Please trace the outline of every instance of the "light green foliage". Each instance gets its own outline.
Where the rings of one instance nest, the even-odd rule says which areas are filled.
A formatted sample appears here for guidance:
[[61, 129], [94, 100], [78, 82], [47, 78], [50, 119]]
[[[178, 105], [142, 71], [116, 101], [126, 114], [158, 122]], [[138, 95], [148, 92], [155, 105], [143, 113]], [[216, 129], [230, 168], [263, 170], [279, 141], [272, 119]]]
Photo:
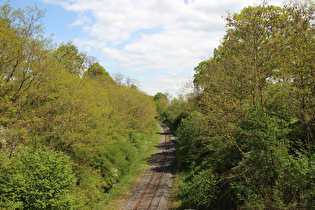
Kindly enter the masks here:
[[158, 113], [160, 117], [163, 117], [165, 114], [167, 107], [169, 103], [169, 101], [167, 95], [160, 92], [158, 92], [154, 97], [153, 99], [155, 103], [157, 110]]
[[190, 111], [191, 113], [196, 105], [196, 104], [194, 99], [188, 95], [181, 95], [180, 94], [178, 98], [173, 98], [172, 101], [169, 101], [167, 94], [157, 93], [154, 97], [153, 99], [157, 108], [157, 109], [159, 116], [159, 120], [165, 124], [170, 127], [170, 129], [174, 132], [176, 132], [177, 128], [179, 125], [182, 119], [188, 116], [189, 116]]
[[37, 90], [43, 82], [43, 78], [46, 70], [51, 70], [52, 64], [50, 59], [51, 52], [47, 49], [50, 44], [49, 40], [42, 38], [41, 24], [37, 25], [37, 22], [44, 14], [36, 8], [35, 9], [29, 8], [26, 11], [20, 10], [15, 11], [7, 5], [1, 6], [1, 32], [3, 35], [0, 42], [2, 46], [1, 51], [1, 63], [0, 61], [1, 76], [0, 103], [0, 109], [1, 115], [0, 120], [0, 124], [10, 131], [10, 136], [7, 140], [10, 151], [10, 157], [20, 142], [25, 142], [28, 132], [27, 128], [29, 121], [36, 120], [28, 108], [28, 104], [33, 103], [38, 97]]
[[[60, 45], [56, 50], [50, 40], [44, 39], [40, 21], [44, 13], [36, 8], [29, 8], [25, 10], [13, 10], [7, 3], [0, 7], [0, 46], [1, 50], [0, 63], [0, 161], [1, 185], [5, 191], [1, 195], [1, 207], [11, 209], [18, 208], [47, 209], [91, 208], [131, 170], [138, 157], [137, 153], [141, 153], [154, 133], [156, 109], [152, 98], [131, 85], [116, 85], [106, 70], [91, 57], [82, 52], [71, 42]], [[73, 173], [70, 167], [70, 162], [73, 167]]]
[[290, 106], [302, 125], [305, 133], [305, 142], [309, 148], [315, 143], [314, 132], [314, 122], [315, 116], [314, 109], [315, 105], [314, 92], [314, 84], [315, 78], [314, 67], [315, 45], [315, 41], [314, 36], [315, 32], [314, 23], [315, 6], [313, 1], [299, 2], [297, 1], [292, 3], [287, 12], [288, 18], [292, 21], [288, 21], [284, 30], [286, 38], [283, 42], [283, 46], [290, 46], [290, 50], [285, 52], [284, 60], [281, 64], [281, 68], [280, 72], [286, 80], [286, 87], [289, 91], [289, 97], [294, 98]]
[[115, 83], [113, 79], [111, 78], [109, 74], [105, 69], [105, 68], [101, 66], [97, 61], [96, 63], [92, 64], [84, 74], [84, 76], [87, 76], [93, 79], [96, 79], [103, 80], [111, 84], [113, 84]]
[[[131, 87], [123, 86], [117, 86], [110, 91], [110, 103], [114, 106], [114, 110], [113, 114], [117, 115], [117, 119], [120, 126], [126, 128], [127, 134], [134, 131], [140, 131], [145, 132], [149, 128], [151, 128], [154, 123], [154, 118], [156, 115], [156, 108], [152, 102], [151, 97], [140, 91]], [[122, 130], [116, 132], [122, 133]]]
[[173, 132], [176, 132], [176, 130], [180, 123], [182, 119], [188, 116], [188, 112], [190, 111], [185, 109], [189, 109], [189, 107], [188, 103], [186, 103], [183, 95], [179, 95], [178, 99], [174, 98], [169, 104], [164, 114], [166, 118], [163, 122], [164, 123], [168, 125]]
[[22, 152], [22, 154], [11, 159], [1, 159], [0, 191], [0, 207], [5, 208], [34, 209], [70, 209], [75, 207], [70, 194], [75, 185], [76, 179], [72, 171], [68, 157], [57, 152], [51, 151], [42, 151], [33, 153]]
[[86, 54], [82, 53], [79, 53], [79, 52], [78, 48], [71, 42], [67, 42], [69, 43], [63, 44], [62, 43], [56, 51], [56, 58], [63, 66], [70, 73], [80, 76], [82, 75], [86, 67]]

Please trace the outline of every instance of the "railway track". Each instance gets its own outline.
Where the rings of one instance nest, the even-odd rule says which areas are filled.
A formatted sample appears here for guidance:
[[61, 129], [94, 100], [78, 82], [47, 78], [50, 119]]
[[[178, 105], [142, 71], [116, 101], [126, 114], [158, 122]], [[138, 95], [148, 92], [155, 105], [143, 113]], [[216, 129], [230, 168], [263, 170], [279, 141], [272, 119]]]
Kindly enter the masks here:
[[145, 175], [142, 180], [137, 189], [135, 190], [123, 209], [166, 209], [168, 204], [169, 196], [169, 191], [171, 187], [171, 173], [175, 156], [174, 138], [169, 129], [163, 124], [159, 124], [161, 132], [161, 137], [158, 151], [154, 159], [150, 168]]

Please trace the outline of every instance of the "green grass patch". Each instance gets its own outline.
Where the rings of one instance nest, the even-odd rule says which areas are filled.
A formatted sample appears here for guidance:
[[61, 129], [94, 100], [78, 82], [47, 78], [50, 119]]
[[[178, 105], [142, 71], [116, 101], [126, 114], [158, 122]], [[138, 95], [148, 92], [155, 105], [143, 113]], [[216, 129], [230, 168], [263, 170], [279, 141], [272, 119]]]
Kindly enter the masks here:
[[177, 193], [179, 191], [180, 175], [179, 173], [176, 173], [173, 181], [173, 187], [171, 191], [171, 196], [169, 205], [168, 209], [179, 209], [182, 204], [182, 203], [181, 199], [178, 198]]

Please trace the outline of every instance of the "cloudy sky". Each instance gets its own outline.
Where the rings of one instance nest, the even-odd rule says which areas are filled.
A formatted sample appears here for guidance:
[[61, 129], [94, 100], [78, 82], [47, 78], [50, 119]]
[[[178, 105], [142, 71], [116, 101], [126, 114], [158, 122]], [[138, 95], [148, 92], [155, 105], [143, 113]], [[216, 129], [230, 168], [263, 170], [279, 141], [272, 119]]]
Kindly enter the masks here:
[[[244, 6], [261, 4], [261, 0], [11, 0], [10, 4], [18, 9], [36, 5], [42, 10], [46, 9], [45, 26], [46, 35], [54, 34], [54, 42], [58, 43], [72, 41], [84, 52], [97, 58], [102, 66], [112, 75], [119, 73], [138, 80], [140, 89], [151, 95], [161, 92], [167, 92], [174, 96], [180, 93], [184, 84], [193, 78], [194, 68], [200, 62], [212, 56], [213, 49], [218, 46], [225, 33], [225, 23], [223, 17], [227, 11], [239, 13]], [[270, 0], [269, 4], [282, 5], [282, 0]]]

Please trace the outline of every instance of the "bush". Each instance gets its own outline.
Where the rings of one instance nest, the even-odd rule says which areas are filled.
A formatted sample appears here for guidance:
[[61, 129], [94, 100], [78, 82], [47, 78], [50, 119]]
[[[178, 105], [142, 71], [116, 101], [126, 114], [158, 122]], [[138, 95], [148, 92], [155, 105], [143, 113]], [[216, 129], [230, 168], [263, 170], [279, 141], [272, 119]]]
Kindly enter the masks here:
[[39, 151], [41, 152], [29, 153], [25, 152], [10, 159], [3, 158], [0, 160], [2, 164], [0, 172], [0, 208], [4, 208], [13, 209], [17, 208], [22, 209], [69, 209], [74, 208], [75, 203], [73, 203], [70, 195], [71, 191], [75, 185], [76, 180], [71, 168], [71, 162], [69, 161], [69, 157], [65, 156], [61, 153], [53, 151]]
[[213, 174], [211, 170], [202, 170], [204, 171], [200, 171], [197, 175], [194, 175], [192, 181], [189, 186], [189, 192], [192, 204], [193, 204], [200, 209], [209, 209], [214, 206], [213, 205], [217, 198], [217, 195], [219, 191], [219, 187], [218, 187], [220, 180]]

